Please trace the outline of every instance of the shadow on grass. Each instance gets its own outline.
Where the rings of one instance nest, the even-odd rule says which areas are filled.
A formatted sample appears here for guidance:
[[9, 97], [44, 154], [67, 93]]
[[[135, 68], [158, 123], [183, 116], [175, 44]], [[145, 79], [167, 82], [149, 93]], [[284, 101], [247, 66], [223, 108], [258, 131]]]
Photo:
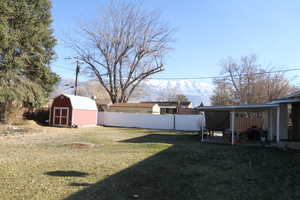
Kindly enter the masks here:
[[[173, 144], [173, 146], [154, 155], [134, 165], [69, 196], [64, 200], [122, 200], [126, 199], [161, 200], [208, 199], [215, 200], [220, 199], [224, 200], [239, 199], [274, 199], [275, 194], [277, 199], [300, 199], [300, 173], [299, 164], [294, 154], [288, 154], [267, 149], [257, 148], [234, 147], [222, 145], [202, 144], [199, 141], [199, 137], [191, 135], [169, 135], [151, 134], [149, 135], [122, 141], [128, 143], [162, 143]], [[72, 186], [81, 186], [80, 183], [73, 183]]]
[[74, 182], [68, 185], [71, 186], [79, 186], [77, 187], [82, 186], [90, 186], [93, 184], [87, 183], [78, 183]]
[[121, 141], [119, 142], [130, 143], [160, 143], [177, 145], [189, 143], [190, 144], [195, 143], [200, 144], [198, 143], [202, 140], [201, 139], [198, 135], [186, 134], [176, 135], [158, 134], [150, 134], [148, 135]]
[[44, 174], [51, 176], [69, 177], [84, 177], [89, 175], [88, 173], [77, 171], [49, 171], [51, 172], [47, 172]]

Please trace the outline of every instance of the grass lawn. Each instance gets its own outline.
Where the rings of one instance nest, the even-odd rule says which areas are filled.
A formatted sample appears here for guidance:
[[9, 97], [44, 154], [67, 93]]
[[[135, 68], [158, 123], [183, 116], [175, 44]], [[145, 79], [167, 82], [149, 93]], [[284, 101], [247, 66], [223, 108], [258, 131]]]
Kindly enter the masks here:
[[21, 134], [0, 135], [0, 198], [5, 200], [14, 199], [64, 199], [69, 200], [82, 199], [109, 199], [113, 200], [134, 199], [141, 199], [154, 200], [159, 199], [182, 200], [197, 199], [226, 200], [239, 199], [243, 200], [252, 199], [274, 199], [279, 200], [300, 199], [300, 153], [290, 153], [268, 148], [246, 147], [223, 145], [201, 144], [199, 137], [191, 133], [118, 128], [108, 128], [102, 127], [75, 129], [42, 127], [32, 123], [21, 127]]

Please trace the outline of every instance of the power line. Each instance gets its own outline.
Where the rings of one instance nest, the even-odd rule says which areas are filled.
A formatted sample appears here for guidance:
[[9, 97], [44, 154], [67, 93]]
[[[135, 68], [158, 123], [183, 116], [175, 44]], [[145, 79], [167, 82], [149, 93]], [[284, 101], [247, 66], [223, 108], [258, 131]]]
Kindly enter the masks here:
[[[170, 77], [154, 78], [149, 78], [147, 79], [160, 80], [192, 80], [209, 79], [219, 79], [232, 77], [230, 75], [226, 75], [224, 76], [215, 76], [199, 77]], [[274, 71], [264, 72], [253, 73], [253, 75], [269, 74], [274, 73], [286, 72], [293, 71], [298, 71], [300, 70], [300, 66], [299, 68], [297, 68], [281, 70]], [[233, 75], [233, 77], [235, 77], [238, 75]]]
[[[193, 80], [210, 79], [216, 79], [229, 78], [232, 76], [228, 75], [223, 75], [225, 76], [210, 76], [204, 77], [206, 76], [200, 77], [169, 77], [153, 78], [149, 78], [147, 79], [158, 80]], [[300, 67], [295, 68], [287, 69], [283, 70], [269, 71], [263, 72], [253, 73], [253, 75], [260, 75], [265, 74], [278, 73], [282, 72], [299, 71], [300, 69]], [[76, 72], [76, 69], [72, 69], [60, 66], [59, 65], [57, 69], [65, 70], [69, 71]], [[237, 77], [239, 75], [233, 75], [233, 77]]]

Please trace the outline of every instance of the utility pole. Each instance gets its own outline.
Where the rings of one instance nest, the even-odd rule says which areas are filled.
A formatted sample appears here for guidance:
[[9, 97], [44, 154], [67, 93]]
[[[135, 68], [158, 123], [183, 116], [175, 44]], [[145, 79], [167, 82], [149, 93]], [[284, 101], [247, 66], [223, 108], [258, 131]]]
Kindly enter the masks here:
[[72, 86], [74, 89], [74, 93], [75, 97], [77, 94], [78, 82], [78, 78], [80, 71], [80, 63], [78, 58], [76, 57], [68, 57], [64, 59], [72, 60], [76, 60], [76, 69], [75, 78], [75, 82], [74, 86]]
[[80, 65], [78, 60], [76, 60], [76, 72], [75, 83], [74, 94], [76, 97], [77, 93], [78, 80], [78, 76], [80, 72]]

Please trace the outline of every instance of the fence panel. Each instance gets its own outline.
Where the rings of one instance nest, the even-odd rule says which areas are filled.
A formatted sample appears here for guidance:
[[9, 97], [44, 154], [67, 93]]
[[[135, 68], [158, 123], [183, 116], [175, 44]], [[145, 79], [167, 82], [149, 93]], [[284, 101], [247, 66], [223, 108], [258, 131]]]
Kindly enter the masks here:
[[98, 118], [97, 116], [98, 124], [99, 125], [104, 125], [104, 118], [105, 112], [98, 112]]
[[155, 115], [151, 114], [131, 113], [127, 113], [105, 112], [99, 112], [98, 117], [98, 124], [108, 126], [127, 127], [138, 128], [157, 129], [172, 130], [195, 131], [199, 131], [201, 128], [201, 123], [202, 115]]
[[258, 128], [262, 128], [263, 126], [264, 121], [262, 117], [253, 117], [249, 118], [243, 117], [237, 117], [235, 121], [235, 129], [238, 131], [244, 131], [254, 126]]
[[173, 116], [171, 115], [154, 115], [150, 114], [128, 113], [122, 113], [108, 112], [104, 112], [99, 115], [104, 118], [103, 119], [103, 123], [101, 124], [108, 126], [129, 127], [141, 128], [156, 129], [166, 129], [168, 130], [173, 129]]
[[175, 129], [177, 130], [194, 131], [199, 131], [201, 128], [202, 121], [201, 123], [202, 118], [202, 115], [175, 115]]

